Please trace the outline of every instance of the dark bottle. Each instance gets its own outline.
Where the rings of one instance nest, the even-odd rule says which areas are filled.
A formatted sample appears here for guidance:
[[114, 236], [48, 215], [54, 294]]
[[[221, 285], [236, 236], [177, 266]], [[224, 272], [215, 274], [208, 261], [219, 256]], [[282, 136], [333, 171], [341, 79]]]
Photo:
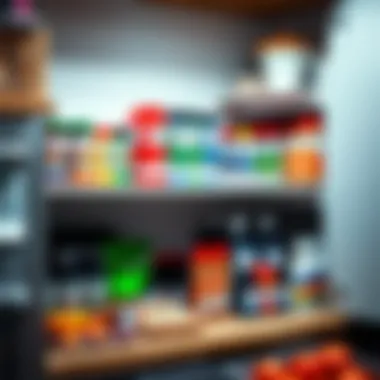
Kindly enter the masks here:
[[252, 236], [248, 217], [243, 214], [237, 214], [231, 220], [229, 226], [229, 233], [232, 253], [233, 283], [232, 306], [234, 311], [240, 314], [252, 314], [254, 307], [252, 275], [252, 269], [257, 257], [257, 246]]

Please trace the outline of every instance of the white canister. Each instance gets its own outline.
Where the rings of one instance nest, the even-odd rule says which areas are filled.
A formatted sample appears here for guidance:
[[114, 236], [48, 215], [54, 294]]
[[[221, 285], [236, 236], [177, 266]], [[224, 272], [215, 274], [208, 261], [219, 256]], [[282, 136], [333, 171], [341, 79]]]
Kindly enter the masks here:
[[300, 38], [292, 35], [281, 35], [274, 36], [262, 41], [258, 52], [261, 67], [266, 85], [271, 92], [283, 92], [290, 93], [302, 91], [306, 89], [311, 72], [312, 67], [314, 63], [314, 55], [309, 45]]

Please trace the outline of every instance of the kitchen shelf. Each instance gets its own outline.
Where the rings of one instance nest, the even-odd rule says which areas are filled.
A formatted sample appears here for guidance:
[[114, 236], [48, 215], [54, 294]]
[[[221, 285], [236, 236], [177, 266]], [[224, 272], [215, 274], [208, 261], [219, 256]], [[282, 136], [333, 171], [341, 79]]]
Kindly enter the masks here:
[[241, 121], [247, 120], [251, 120], [255, 118], [270, 117], [281, 117], [296, 116], [302, 113], [317, 111], [317, 113], [320, 109], [319, 105], [307, 94], [301, 93], [263, 93], [252, 96], [234, 96], [227, 100], [224, 107], [224, 111], [229, 119]]
[[233, 1], [227, 0], [148, 0], [150, 3], [190, 8], [202, 10], [219, 11], [230, 13], [261, 17], [266, 17], [282, 15], [312, 9], [324, 9], [334, 2], [331, 0], [266, 0], [237, 0]]
[[198, 200], [216, 201], [225, 199], [248, 198], [260, 198], [280, 200], [289, 200], [294, 199], [298, 200], [313, 201], [316, 197], [318, 192], [318, 188], [284, 186], [278, 185], [258, 185], [247, 187], [228, 187], [224, 186], [217, 188], [191, 189], [167, 189], [157, 190], [135, 189], [108, 189], [64, 188], [49, 189], [46, 193], [48, 200], [55, 201], [69, 201], [114, 200]]
[[126, 369], [137, 369], [155, 365], [172, 363], [187, 359], [194, 359], [214, 354], [228, 353], [241, 349], [291, 341], [298, 338], [307, 338], [318, 335], [342, 331], [346, 325], [346, 317], [337, 310], [327, 309], [287, 315], [269, 317], [258, 319], [240, 319], [232, 317], [226, 319], [210, 321], [196, 328], [193, 332], [182, 335], [171, 335], [135, 338], [131, 341], [105, 344], [98, 347], [70, 349], [53, 349], [47, 352], [45, 359], [45, 365], [48, 376], [53, 377], [63, 377], [75, 374], [95, 373]]

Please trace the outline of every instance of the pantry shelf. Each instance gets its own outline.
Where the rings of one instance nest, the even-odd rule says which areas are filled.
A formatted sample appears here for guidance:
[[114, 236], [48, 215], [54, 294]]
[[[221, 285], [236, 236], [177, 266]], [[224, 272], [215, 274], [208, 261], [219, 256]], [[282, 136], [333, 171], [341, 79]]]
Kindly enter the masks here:
[[259, 198], [281, 200], [295, 200], [312, 201], [316, 199], [318, 192], [318, 188], [302, 187], [297, 187], [274, 185], [257, 185], [246, 187], [229, 187], [223, 186], [219, 188], [191, 189], [165, 189], [159, 190], [133, 189], [101, 189], [91, 188], [93, 189], [65, 187], [48, 189], [46, 193], [48, 200], [56, 201], [115, 200], [187, 200], [199, 200], [216, 201], [224, 199], [249, 198]]
[[128, 342], [110, 343], [98, 347], [70, 349], [55, 349], [48, 351], [45, 357], [45, 366], [49, 377], [63, 377], [78, 374], [106, 372], [121, 369], [134, 369], [180, 361], [186, 359], [194, 359], [208, 355], [226, 353], [246, 348], [284, 342], [299, 338], [306, 338], [322, 334], [338, 332], [343, 330], [347, 322], [346, 317], [338, 311], [326, 309], [312, 312], [269, 317], [261, 319], [239, 319], [232, 317], [218, 321], [209, 321], [198, 327], [191, 333], [180, 335], [172, 335], [168, 334], [163, 337], [140, 337]]
[[253, 96], [234, 96], [227, 100], [224, 107], [224, 111], [230, 119], [238, 121], [253, 120], [251, 119], [266, 117], [283, 117], [296, 116], [302, 113], [313, 112], [318, 112], [320, 109], [319, 105], [308, 95], [303, 93], [288, 93], [284, 94], [276, 93], [264, 93]]
[[232, 2], [228, 0], [149, 0], [150, 3], [154, 3], [166, 5], [197, 9], [202, 10], [219, 11], [237, 14], [241, 14], [260, 17], [266, 17], [278, 15], [282, 15], [310, 9], [323, 9], [332, 4], [332, 0], [310, 0], [306, 1], [300, 0], [265, 0], [267, 1], [253, 0], [249, 1], [245, 0], [238, 0]]

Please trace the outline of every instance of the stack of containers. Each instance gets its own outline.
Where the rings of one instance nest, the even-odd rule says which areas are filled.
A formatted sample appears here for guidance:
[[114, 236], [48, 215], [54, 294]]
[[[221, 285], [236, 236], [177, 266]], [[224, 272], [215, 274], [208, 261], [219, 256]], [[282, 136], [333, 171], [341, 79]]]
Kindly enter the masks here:
[[180, 111], [171, 113], [168, 135], [169, 160], [170, 170], [170, 186], [177, 188], [206, 187], [215, 185], [218, 179], [218, 130], [215, 118], [211, 116], [192, 112]]

